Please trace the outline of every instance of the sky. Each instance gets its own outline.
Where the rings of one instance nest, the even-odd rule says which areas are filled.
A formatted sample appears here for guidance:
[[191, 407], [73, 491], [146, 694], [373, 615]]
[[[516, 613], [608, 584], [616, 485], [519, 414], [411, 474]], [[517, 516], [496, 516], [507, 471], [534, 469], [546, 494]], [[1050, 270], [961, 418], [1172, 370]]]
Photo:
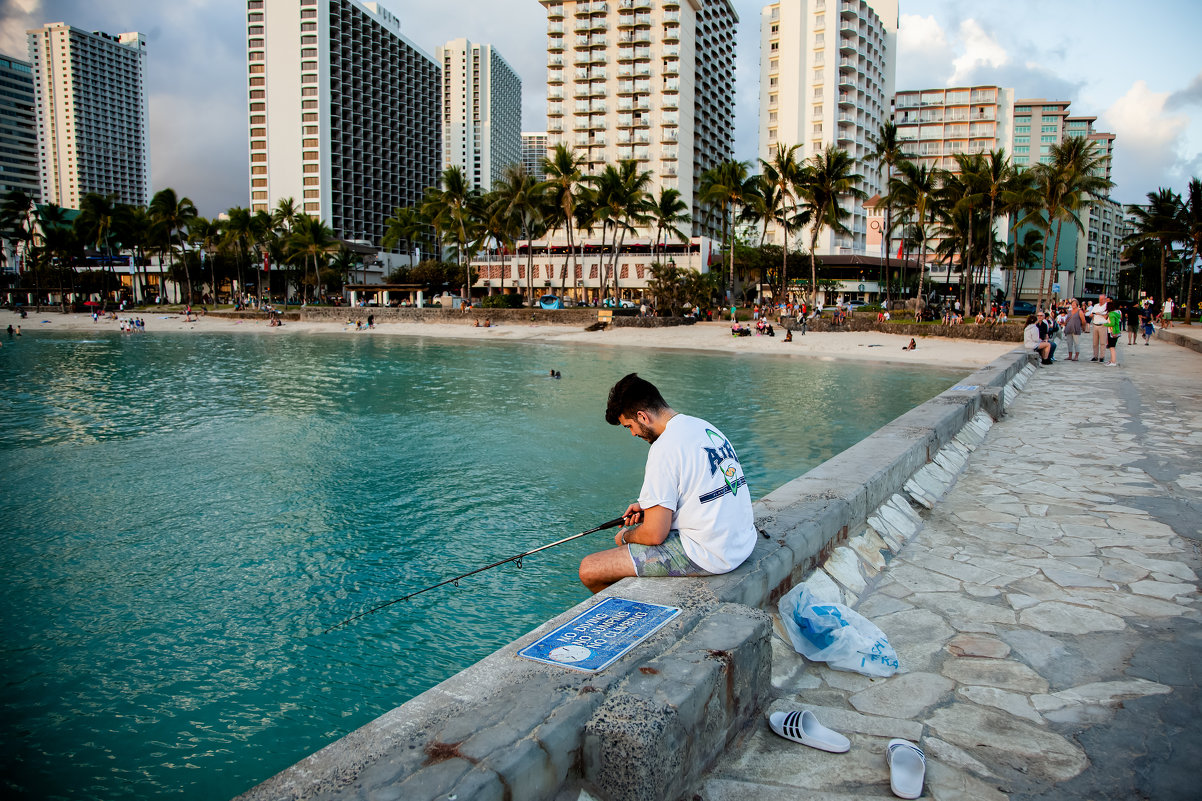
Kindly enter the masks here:
[[[1162, 186], [1183, 193], [1190, 177], [1202, 177], [1202, 51], [1195, 43], [1202, 26], [1202, 3], [1197, 0], [1084, 0], [900, 0], [896, 90], [975, 84], [995, 84], [1015, 88], [1017, 96], [1071, 101], [1070, 114], [1097, 117], [1096, 129], [1116, 133], [1112, 198], [1133, 204]], [[147, 36], [152, 189], [171, 188], [192, 199], [202, 215], [211, 217], [233, 206], [248, 205], [244, 0], [0, 0], [0, 53], [28, 59], [24, 31], [51, 22], [65, 22], [79, 28], [114, 33], [137, 31]], [[382, 5], [400, 18], [404, 35], [432, 56], [437, 45], [458, 37], [494, 44], [523, 80], [523, 130], [545, 130], [545, 11], [537, 0], [382, 0]], [[735, 158], [752, 161], [757, 154], [759, 18], [765, 0], [732, 0], [740, 21], [737, 41]]]

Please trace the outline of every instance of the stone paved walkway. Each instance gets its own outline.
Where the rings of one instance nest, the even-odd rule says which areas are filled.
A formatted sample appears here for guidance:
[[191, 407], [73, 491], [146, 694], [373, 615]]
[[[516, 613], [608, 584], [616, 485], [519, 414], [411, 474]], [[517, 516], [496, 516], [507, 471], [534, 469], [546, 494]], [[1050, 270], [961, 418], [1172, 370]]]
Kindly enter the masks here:
[[804, 661], [778, 632], [773, 645], [773, 682], [777, 697], [766, 712], [803, 707], [852, 739], [851, 752], [832, 755], [777, 738], [762, 719], [709, 773], [693, 797], [702, 801], [892, 799], [883, 752], [890, 737], [917, 740], [928, 756], [926, 799], [1196, 799], [1202, 754], [1202, 668], [1202, 604], [1198, 594], [1202, 533], [1202, 354], [1158, 341], [1151, 346], [1120, 346], [1120, 369], [1062, 361], [1036, 371], [1003, 419], [991, 427], [951, 490], [931, 509], [919, 509], [925, 525], [858, 594], [846, 585], [835, 590], [884, 631], [899, 654], [902, 670], [890, 679], [874, 679]]

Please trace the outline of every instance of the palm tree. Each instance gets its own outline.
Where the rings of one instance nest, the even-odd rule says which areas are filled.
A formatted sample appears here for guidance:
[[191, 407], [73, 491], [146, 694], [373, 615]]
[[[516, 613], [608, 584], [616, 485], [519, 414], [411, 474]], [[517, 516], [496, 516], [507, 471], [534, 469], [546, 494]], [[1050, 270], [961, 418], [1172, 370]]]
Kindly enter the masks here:
[[115, 223], [116, 213], [116, 194], [105, 196], [94, 193], [86, 193], [80, 202], [80, 213], [75, 222], [75, 228], [82, 240], [93, 247], [100, 254], [106, 256], [106, 268], [110, 278], [110, 285], [118, 283], [112, 263], [112, 246], [111, 237]]
[[1191, 317], [1194, 275], [1196, 271], [1196, 263], [1202, 256], [1202, 180], [1195, 177], [1190, 180], [1185, 201], [1181, 207], [1181, 224], [1193, 246], [1193, 256], [1186, 263], [1188, 274], [1188, 286], [1185, 299], [1185, 325], [1191, 325]]
[[512, 219], [527, 240], [527, 301], [532, 306], [534, 302], [533, 293], [533, 238], [541, 233], [543, 221], [542, 212], [544, 186], [519, 163], [506, 168], [490, 194], [492, 198], [491, 206], [501, 217]]
[[279, 199], [275, 210], [271, 211], [271, 216], [273, 227], [280, 229], [286, 234], [291, 233], [294, 224], [300, 214], [295, 200], [290, 197]]
[[926, 164], [919, 165], [906, 161], [898, 165], [899, 175], [895, 176], [890, 185], [891, 202], [897, 207], [904, 210], [911, 228], [918, 241], [919, 249], [919, 277], [915, 320], [919, 319], [923, 300], [923, 281], [926, 264], [926, 242], [928, 238], [928, 227], [934, 223], [938, 210], [938, 200], [937, 195], [940, 183], [939, 171], [930, 169]]
[[829, 146], [822, 152], [812, 156], [803, 164], [803, 176], [799, 191], [803, 211], [808, 213], [811, 229], [810, 250], [811, 272], [811, 305], [817, 305], [817, 277], [815, 252], [819, 236], [823, 228], [830, 228], [833, 232], [844, 233], [848, 231], [842, 221], [852, 213], [840, 204], [843, 198], [865, 198], [865, 193], [855, 185], [862, 177], [854, 172], [855, 159], [842, 150], [834, 146]]
[[680, 242], [689, 242], [689, 237], [679, 226], [691, 221], [688, 206], [682, 199], [679, 191], [672, 188], [661, 188], [660, 194], [647, 208], [648, 219], [655, 224], [656, 234], [653, 244], [652, 255], [652, 263], [658, 263], [658, 253], [661, 247], [666, 246], [668, 236]]
[[[1041, 214], [1043, 208], [1042, 197], [1037, 187], [1035, 173], [1031, 171], [1012, 170], [1002, 190], [1000, 201], [999, 212], [1008, 216], [1009, 220], [1010, 243], [1007, 249], [1013, 259], [1008, 295], [1008, 315], [1012, 316], [1017, 296], [1019, 269], [1018, 259], [1019, 251], [1018, 237], [1020, 226], [1031, 224], [1042, 228], [1043, 218]], [[1042, 247], [1043, 238], [1041, 234], [1038, 238], [1039, 246]], [[1034, 231], [1028, 230], [1028, 235]]]
[[215, 308], [218, 302], [218, 286], [216, 276], [216, 255], [224, 233], [221, 222], [198, 216], [188, 224], [189, 238], [194, 246], [198, 248], [202, 258], [202, 263], [207, 258], [211, 270], [210, 281], [212, 292], [212, 302]]
[[[301, 258], [305, 266], [304, 272], [307, 280], [307, 272], [308, 260], [312, 260], [315, 275], [314, 290], [314, 301], [320, 298], [321, 280], [320, 275], [321, 259], [336, 251], [341, 247], [341, 243], [334, 237], [333, 232], [321, 219], [301, 213], [292, 221], [292, 230], [286, 239], [287, 248], [294, 258]], [[302, 297], [304, 296], [302, 279]]]
[[704, 172], [700, 178], [698, 198], [701, 203], [718, 207], [721, 214], [723, 239], [729, 259], [728, 280], [728, 299], [734, 300], [734, 249], [733, 245], [734, 227], [734, 211], [743, 201], [748, 191], [748, 177], [749, 167], [746, 162], [727, 160]]
[[1022, 241], [1009, 241], [1003, 251], [1003, 261], [1012, 263], [1014, 272], [1011, 281], [1012, 288], [1009, 300], [1008, 315], [1013, 317], [1013, 305], [1017, 287], [1023, 282], [1019, 276], [1023, 275], [1035, 265], [1040, 264], [1040, 255], [1044, 246], [1044, 238], [1039, 228], [1031, 227], [1025, 230]]
[[114, 226], [115, 234], [122, 247], [132, 250], [133, 267], [132, 272], [136, 279], [138, 275], [138, 266], [142, 267], [137, 296], [143, 304], [146, 300], [148, 281], [146, 260], [144, 256], [145, 249], [151, 240], [152, 223], [149, 212], [145, 207], [128, 204], [117, 204]]
[[616, 166], [607, 164], [598, 176], [592, 177], [596, 193], [597, 213], [603, 224], [603, 244], [604, 240], [604, 227], [612, 228], [611, 254], [610, 265], [603, 272], [601, 284], [606, 285], [608, 276], [612, 271], [614, 299], [616, 303], [620, 296], [618, 259], [626, 234], [647, 219], [647, 188], [651, 180], [651, 171], [639, 171], [637, 160], [624, 159]]
[[[881, 184], [885, 189], [882, 195], [887, 197], [892, 178], [893, 170], [903, 161], [907, 159], [903, 143], [899, 136], [896, 124], [890, 121], [883, 123], [877, 135], [868, 134], [867, 140], [874, 149], [868, 155], [866, 160], [877, 164], [879, 182], [881, 170], [885, 170], [885, 181]], [[892, 205], [883, 200], [886, 214], [882, 236], [882, 244], [884, 260], [886, 304], [890, 301], [890, 241], [893, 229]]]
[[[1043, 183], [1048, 227], [1055, 225], [1056, 232], [1052, 258], [1053, 274], [1058, 260], [1058, 249], [1063, 225], [1066, 220], [1083, 232], [1085, 231], [1076, 211], [1093, 196], [1104, 195], [1114, 184], [1103, 176], [1107, 157], [1096, 153], [1094, 143], [1086, 137], [1066, 137], [1062, 142], [1050, 147], [1051, 163], [1037, 165], [1039, 180]], [[1045, 298], [1044, 289], [1041, 285], [1040, 304], [1044, 306]], [[1048, 279], [1047, 296], [1051, 294], [1051, 278]]]
[[470, 185], [462, 169], [455, 165], [444, 170], [440, 177], [439, 187], [429, 189], [422, 203], [422, 213], [431, 223], [442, 241], [454, 244], [457, 262], [465, 271], [464, 298], [470, 302], [471, 294], [470, 261], [464, 258], [469, 239], [468, 228], [479, 205], [480, 193]]
[[1162, 304], [1167, 298], [1167, 264], [1175, 241], [1187, 241], [1189, 234], [1182, 222], [1181, 196], [1166, 188], [1160, 188], [1155, 192], [1150, 192], [1146, 195], [1148, 202], [1146, 206], [1129, 206], [1128, 210], [1134, 220], [1134, 231], [1123, 242], [1130, 244], [1155, 241], [1159, 247], [1160, 269], [1160, 293], [1157, 299]]
[[[174, 189], [166, 188], [153, 195], [149, 210], [154, 223], [159, 241], [163, 242], [174, 267], [174, 249], [173, 234], [176, 238], [182, 258], [184, 247], [184, 232], [190, 222], [197, 217], [198, 213], [191, 200], [187, 198], [178, 198]], [[187, 292], [186, 303], [192, 303], [192, 288], [187, 260], [183, 259]]]
[[63, 275], [69, 270], [72, 277], [72, 290], [74, 291], [76, 274], [75, 265], [82, 248], [80, 244], [82, 241], [73, 225], [68, 222], [65, 208], [52, 204], [44, 204], [37, 207], [36, 213], [40, 232], [41, 246], [34, 249], [35, 262], [41, 262], [34, 278], [44, 269], [49, 280], [57, 275], [59, 283], [60, 298], [63, 312], [67, 312], [67, 294], [63, 286]]
[[[17, 240], [21, 251], [19, 258], [18, 274], [29, 267], [29, 252], [33, 244], [35, 231], [36, 205], [32, 197], [21, 190], [13, 190], [8, 193], [0, 210], [0, 221], [6, 237]], [[40, 311], [40, 289], [36, 293], [36, 308]], [[35, 273], [35, 283], [37, 278]]]
[[227, 212], [228, 219], [224, 225], [225, 239], [223, 244], [227, 246], [234, 246], [237, 250], [240, 257], [238, 261], [238, 277], [239, 295], [243, 294], [245, 288], [244, 277], [242, 269], [255, 239], [255, 229], [254, 218], [250, 211], [243, 207], [231, 207]]
[[989, 294], [992, 295], [992, 284], [994, 255], [998, 248], [995, 248], [995, 223], [1003, 203], [1003, 196], [1009, 187], [1014, 171], [1004, 149], [1000, 148], [989, 153], [986, 160], [985, 169], [978, 175], [979, 189], [989, 200], [988, 224], [988, 245], [986, 252], [984, 283], [989, 287]]
[[[256, 250], [255, 266], [258, 302], [261, 307], [264, 291], [265, 284], [270, 298], [270, 264], [274, 262], [279, 264], [284, 254], [279, 233], [274, 226], [272, 215], [265, 210], [259, 209], [252, 214], [253, 243]], [[264, 276], [258, 276], [260, 262]], [[285, 290], [285, 302], [287, 299]]]
[[396, 249], [403, 242], [408, 245], [410, 266], [414, 266], [414, 256], [416, 244], [424, 235], [429, 225], [417, 207], [396, 207], [392, 216], [385, 221], [386, 228], [381, 243], [384, 248], [390, 250]]
[[543, 165], [546, 178], [546, 199], [548, 207], [553, 206], [557, 212], [547, 217], [564, 226], [567, 239], [567, 251], [561, 279], [561, 296], [565, 293], [569, 269], [574, 273], [574, 224], [582, 187], [585, 179], [582, 170], [584, 159], [561, 143], [556, 145], [550, 156], [544, 159]]

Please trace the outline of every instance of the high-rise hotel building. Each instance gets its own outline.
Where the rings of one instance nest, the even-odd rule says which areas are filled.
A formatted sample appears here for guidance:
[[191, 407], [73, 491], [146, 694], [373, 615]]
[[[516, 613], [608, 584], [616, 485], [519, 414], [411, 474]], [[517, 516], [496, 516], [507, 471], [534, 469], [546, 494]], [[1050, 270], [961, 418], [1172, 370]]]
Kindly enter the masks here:
[[437, 48], [436, 57], [442, 68], [442, 168], [457, 166], [463, 171], [471, 186], [487, 192], [502, 175], [505, 168], [521, 162], [521, 81], [515, 71], [492, 45], [472, 42], [461, 37]]
[[1012, 109], [1014, 104], [1014, 89], [990, 85], [979, 86], [949, 87], [897, 92], [894, 100], [894, 121], [911, 162], [952, 171], [958, 170], [955, 154], [987, 154], [994, 150], [1007, 148], [1013, 131]]
[[15, 191], [21, 191], [36, 200], [40, 198], [39, 159], [35, 93], [32, 66], [29, 62], [0, 55], [0, 141], [4, 142], [0, 149], [0, 196]]
[[653, 176], [651, 192], [666, 187], [677, 189], [693, 214], [693, 236], [714, 233], [706, 228], [706, 217], [694, 201], [702, 173], [732, 156], [733, 142], [734, 68], [736, 13], [729, 0], [540, 0], [547, 12], [548, 146], [563, 143], [583, 155], [585, 172], [598, 173], [605, 165], [632, 158]]
[[[859, 187], [869, 197], [882, 192], [876, 169], [864, 161], [873, 149], [868, 137], [879, 135], [881, 125], [889, 119], [889, 102], [894, 89], [898, 0], [781, 0], [763, 7], [761, 14], [759, 157], [769, 162], [779, 146], [800, 145], [798, 160], [807, 159], [834, 144], [858, 160]], [[850, 234], [837, 234], [827, 228], [820, 234], [816, 252], [821, 255], [857, 255], [866, 253], [868, 216], [861, 200], [849, 198], [845, 206], [853, 213], [845, 222]], [[769, 237], [779, 245], [778, 232], [769, 230]]]
[[1040, 163], [1050, 163], [1052, 147], [1063, 142], [1066, 137], [1085, 137], [1093, 143], [1095, 155], [1104, 158], [1105, 170], [1104, 177], [1111, 178], [1111, 158], [1116, 134], [1093, 130], [1097, 118], [1092, 116], [1069, 116], [1070, 101], [1056, 101], [1027, 98], [1013, 100], [1013, 162], [1021, 168], [1028, 168]]
[[521, 136], [522, 146], [522, 163], [528, 173], [538, 180], [545, 180], [544, 160], [549, 157], [548, 136], [546, 130], [538, 132], [522, 132]]
[[59, 21], [26, 32], [35, 88], [41, 192], [42, 201], [77, 210], [84, 194], [115, 195], [119, 202], [144, 206], [149, 203], [150, 185], [148, 110], [145, 88], [146, 39], [140, 33], [111, 34], [79, 30]]
[[342, 239], [378, 242], [395, 207], [417, 204], [426, 189], [436, 184], [442, 159], [439, 121], [440, 69], [436, 61], [401, 34], [400, 20], [377, 3], [350, 0], [247, 0], [247, 33], [251, 208], [270, 211], [281, 199], [292, 198], [301, 211], [324, 220]]

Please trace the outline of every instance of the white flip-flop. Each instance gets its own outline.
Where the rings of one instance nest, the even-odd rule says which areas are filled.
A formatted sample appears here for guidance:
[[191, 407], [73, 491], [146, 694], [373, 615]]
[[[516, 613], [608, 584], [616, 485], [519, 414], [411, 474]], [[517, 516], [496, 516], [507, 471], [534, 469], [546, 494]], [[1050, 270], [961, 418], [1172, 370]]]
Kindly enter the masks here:
[[890, 771], [891, 790], [896, 796], [906, 799], [916, 799], [922, 794], [925, 772], [925, 754], [916, 744], [903, 739], [891, 739], [887, 745], [886, 758]]
[[822, 725], [813, 713], [807, 710], [801, 711], [779, 712], [772, 713], [769, 719], [770, 728], [777, 734], [785, 738], [817, 749], [835, 753], [842, 753], [850, 750], [850, 741], [845, 736]]

